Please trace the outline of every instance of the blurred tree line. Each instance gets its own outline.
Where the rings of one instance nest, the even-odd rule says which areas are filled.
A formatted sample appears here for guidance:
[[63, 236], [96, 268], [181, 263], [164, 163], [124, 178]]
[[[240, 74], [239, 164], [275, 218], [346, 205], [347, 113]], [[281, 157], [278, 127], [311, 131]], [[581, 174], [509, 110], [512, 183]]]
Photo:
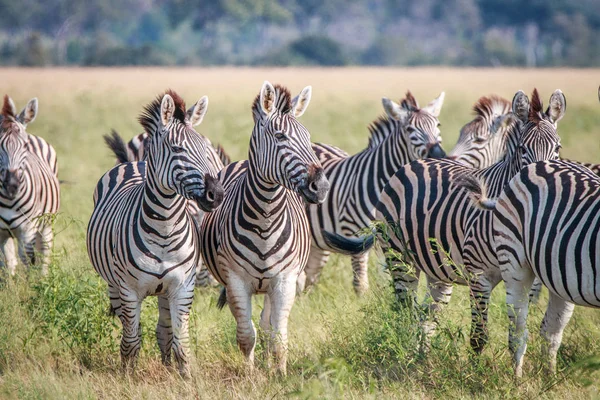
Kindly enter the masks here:
[[411, 65], [504, 66], [600, 66], [600, 4], [597, 0], [279, 0], [41, 0], [0, 0], [0, 64], [33, 66], [56, 65]]

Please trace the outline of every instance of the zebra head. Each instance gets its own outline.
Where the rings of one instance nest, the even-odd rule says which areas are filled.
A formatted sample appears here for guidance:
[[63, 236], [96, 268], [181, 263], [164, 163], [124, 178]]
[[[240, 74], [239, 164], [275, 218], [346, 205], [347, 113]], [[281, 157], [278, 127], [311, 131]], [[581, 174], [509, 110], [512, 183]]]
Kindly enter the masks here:
[[274, 185], [279, 184], [290, 190], [297, 192], [309, 203], [323, 203], [329, 190], [329, 184], [322, 167], [311, 146], [309, 131], [296, 119], [304, 113], [310, 101], [312, 90], [310, 86], [305, 87], [298, 96], [292, 99], [289, 92], [285, 87], [278, 85], [273, 86], [270, 82], [265, 81], [259, 94], [255, 100], [252, 108], [255, 125], [250, 142], [249, 157], [251, 167], [254, 171], [265, 183]]
[[382, 99], [383, 106], [388, 116], [400, 123], [409, 139], [411, 156], [413, 160], [424, 158], [442, 158], [446, 155], [440, 144], [442, 141], [439, 128], [440, 124], [438, 119], [445, 97], [444, 91], [435, 99], [429, 103], [426, 107], [420, 108], [417, 101], [409, 90], [405, 98], [398, 104], [386, 98]]
[[488, 167], [501, 160], [505, 153], [505, 138], [500, 128], [504, 118], [511, 110], [511, 103], [507, 100], [497, 96], [493, 95], [488, 97], [481, 97], [474, 106], [474, 110], [476, 117], [462, 128], [456, 145], [447, 158], [453, 159], [471, 167], [479, 169]]
[[208, 104], [208, 98], [204, 96], [186, 112], [184, 100], [172, 90], [168, 90], [164, 95], [159, 97], [145, 108], [144, 113], [139, 117], [140, 122], [149, 136], [146, 158], [148, 171], [154, 175], [157, 189], [168, 195], [172, 193], [177, 193], [189, 200], [195, 201], [203, 211], [211, 211], [220, 205], [223, 199], [223, 188], [221, 184], [215, 177], [218, 171], [216, 166], [207, 160], [207, 151], [208, 141], [204, 137], [197, 133], [193, 127], [201, 122], [207, 110]]
[[550, 99], [549, 106], [545, 112], [537, 89], [534, 89], [530, 103], [526, 95], [521, 91], [517, 92], [514, 97], [512, 107], [514, 115], [522, 125], [521, 129], [521, 133], [517, 150], [521, 160], [521, 165], [524, 166], [538, 161], [559, 159], [560, 142], [560, 138], [557, 133], [557, 122], [564, 117], [566, 109], [566, 99], [563, 93], [558, 89], [551, 95]]
[[21, 113], [17, 115], [16, 108], [11, 98], [7, 95], [5, 95], [0, 121], [0, 194], [4, 197], [10, 199], [14, 199], [22, 185], [25, 175], [26, 159], [29, 151], [27, 146], [28, 138], [25, 128], [28, 123], [34, 120], [37, 114], [37, 99], [32, 99]]

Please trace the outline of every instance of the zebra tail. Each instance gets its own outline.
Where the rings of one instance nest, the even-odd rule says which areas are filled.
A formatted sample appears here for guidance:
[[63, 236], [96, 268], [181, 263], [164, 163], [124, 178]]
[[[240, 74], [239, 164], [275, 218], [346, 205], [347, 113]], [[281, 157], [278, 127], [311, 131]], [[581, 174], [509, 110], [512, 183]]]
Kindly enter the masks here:
[[103, 135], [104, 140], [106, 144], [115, 155], [119, 163], [126, 163], [132, 161], [128, 159], [127, 147], [125, 143], [118, 133], [113, 129], [111, 131], [111, 135]]
[[220, 310], [224, 308], [224, 307], [227, 303], [227, 294], [226, 289], [224, 286], [221, 291], [220, 295], [217, 302], [217, 308]]
[[328, 246], [336, 251], [336, 252], [348, 255], [356, 255], [361, 254], [369, 250], [375, 244], [375, 236], [371, 234], [356, 238], [350, 238], [334, 233], [329, 232], [325, 230], [321, 230], [325, 242]]
[[470, 175], [466, 174], [457, 178], [455, 185], [467, 191], [473, 206], [486, 211], [494, 210], [496, 206], [496, 199], [490, 199], [487, 195], [487, 187], [485, 183], [479, 179]]

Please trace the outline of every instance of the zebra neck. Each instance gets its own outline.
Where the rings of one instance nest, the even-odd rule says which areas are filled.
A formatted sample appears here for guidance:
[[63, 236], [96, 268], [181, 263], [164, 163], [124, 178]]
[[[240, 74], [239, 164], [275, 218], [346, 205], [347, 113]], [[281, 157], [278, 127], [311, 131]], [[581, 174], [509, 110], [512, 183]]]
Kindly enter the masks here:
[[285, 210], [286, 201], [287, 199], [286, 192], [286, 188], [279, 184], [275, 184], [265, 181], [255, 173], [254, 169], [250, 167], [246, 176], [243, 199], [242, 212], [248, 216], [250, 220], [263, 220], [264, 224], [270, 224], [274, 216]]
[[172, 240], [171, 236], [186, 217], [186, 199], [174, 191], [164, 191], [157, 185], [150, 168], [148, 168], [146, 181], [145, 181], [142, 200], [142, 204], [139, 210], [138, 221], [141, 230], [167, 240]]
[[381, 159], [382, 168], [377, 168], [377, 173], [381, 182], [387, 182], [391, 177], [399, 168], [412, 161], [408, 150], [410, 147], [408, 140], [403, 133], [403, 129], [399, 125], [396, 130], [388, 139], [383, 142], [378, 151], [378, 154]]
[[500, 195], [503, 189], [519, 171], [521, 166], [521, 161], [517, 155], [513, 155], [485, 169], [481, 170], [481, 175], [484, 179], [487, 185], [488, 196], [492, 197], [496, 197]]

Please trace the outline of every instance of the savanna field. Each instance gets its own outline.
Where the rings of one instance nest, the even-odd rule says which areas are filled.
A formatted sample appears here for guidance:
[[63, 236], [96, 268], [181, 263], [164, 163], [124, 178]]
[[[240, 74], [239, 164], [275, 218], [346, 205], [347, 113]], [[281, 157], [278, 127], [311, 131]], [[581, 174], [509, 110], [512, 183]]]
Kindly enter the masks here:
[[[600, 163], [600, 105], [597, 98], [600, 70], [445, 69], [441, 68], [397, 69], [356, 68], [334, 69], [258, 69], [217, 68], [211, 69], [1, 69], [2, 94], [10, 94], [20, 111], [31, 97], [39, 97], [39, 117], [28, 126], [28, 132], [45, 138], [57, 149], [61, 187], [61, 210], [55, 222], [56, 240], [50, 274], [43, 278], [39, 270], [18, 267], [16, 276], [0, 282], [0, 398], [112, 398], [135, 399], [232, 398], [238, 399], [304, 398], [540, 398], [593, 398], [600, 397], [600, 311], [578, 307], [565, 332], [559, 355], [559, 373], [554, 377], [544, 374], [538, 329], [548, 300], [545, 292], [539, 304], [532, 307], [529, 320], [530, 335], [523, 380], [514, 381], [507, 343], [507, 317], [502, 284], [495, 290], [490, 312], [490, 344], [479, 359], [472, 357], [469, 344], [470, 314], [468, 287], [456, 287], [449, 308], [441, 315], [439, 331], [427, 356], [419, 353], [420, 334], [412, 316], [396, 308], [389, 277], [373, 256], [370, 261], [371, 290], [359, 299], [352, 288], [352, 272], [349, 257], [332, 256], [317, 287], [297, 299], [290, 318], [288, 377], [270, 376], [259, 341], [257, 349], [257, 368], [250, 374], [236, 345], [234, 320], [228, 309], [216, 310], [218, 289], [197, 289], [191, 316], [192, 379], [188, 381], [162, 366], [154, 332], [158, 316], [156, 298], [145, 300], [142, 318], [143, 343], [137, 370], [132, 376], [122, 375], [119, 354], [121, 326], [117, 318], [109, 316], [105, 282], [95, 273], [88, 259], [85, 243], [86, 228], [92, 209], [92, 192], [100, 176], [115, 163], [101, 136], [113, 128], [128, 139], [142, 130], [136, 119], [144, 106], [167, 88], [175, 89], [191, 105], [204, 95], [209, 97], [208, 113], [197, 130], [225, 148], [234, 160], [246, 158], [253, 123], [250, 107], [264, 80], [285, 85], [296, 95], [305, 85], [313, 85], [312, 101], [301, 120], [310, 131], [313, 141], [336, 145], [353, 154], [367, 146], [367, 125], [383, 112], [381, 96], [399, 100], [409, 88], [423, 106], [443, 91], [447, 93], [440, 117], [444, 150], [452, 150], [461, 126], [472, 119], [472, 104], [481, 96], [495, 93], [510, 100], [519, 88], [529, 95], [536, 86], [546, 106], [551, 93], [559, 87], [565, 94], [568, 104], [565, 118], [558, 123], [565, 158]], [[257, 323], [263, 299], [255, 296], [254, 309]]]

